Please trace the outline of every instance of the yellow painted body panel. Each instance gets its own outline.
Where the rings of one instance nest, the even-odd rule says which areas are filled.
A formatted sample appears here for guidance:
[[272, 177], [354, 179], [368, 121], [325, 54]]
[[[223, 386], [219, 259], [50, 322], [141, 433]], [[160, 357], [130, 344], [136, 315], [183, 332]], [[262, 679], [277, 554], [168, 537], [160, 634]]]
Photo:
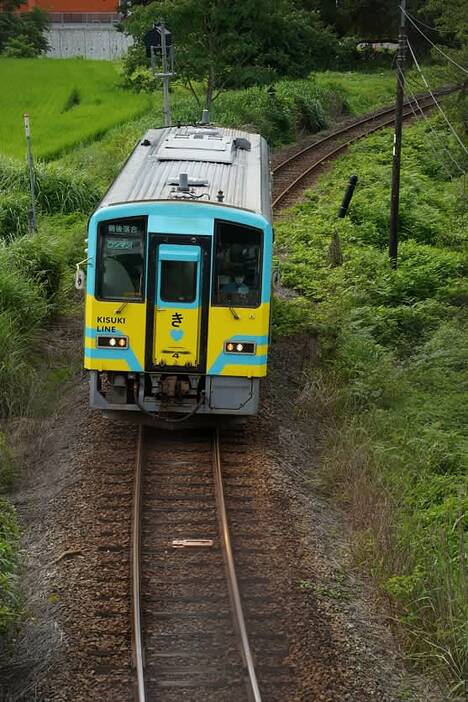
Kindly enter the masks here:
[[[89, 370], [112, 370], [116, 371], [143, 370], [145, 365], [146, 303], [139, 303], [129, 302], [124, 307], [122, 302], [114, 301], [100, 301], [88, 295], [86, 299], [85, 318], [86, 323], [85, 340], [85, 360], [84, 367]], [[105, 334], [114, 333], [129, 336], [129, 351], [126, 352], [112, 349], [101, 352], [97, 348], [96, 336], [101, 332]], [[122, 307], [120, 314], [115, 313]]]
[[198, 365], [200, 357], [200, 308], [155, 307], [154, 321], [153, 352], [153, 360], [155, 364], [160, 364], [183, 367], [188, 363], [192, 366]]
[[[145, 368], [145, 347], [147, 303], [126, 303], [120, 314], [116, 314], [123, 303], [98, 301], [92, 296], [87, 296], [86, 303], [85, 368], [89, 370], [106, 371], [143, 372]], [[243, 377], [264, 377], [267, 372], [267, 362], [270, 307], [268, 302], [255, 309], [234, 308], [240, 319], [235, 319], [229, 308], [209, 307], [206, 374]], [[200, 359], [201, 351], [200, 324], [201, 308], [185, 309], [165, 308], [163, 312], [157, 311], [154, 316], [158, 329], [153, 348], [154, 360], [158, 362], [163, 358], [166, 365], [179, 365], [183, 367], [187, 361], [196, 366]], [[129, 351], [121, 351], [117, 349], [98, 350], [96, 337], [100, 332], [104, 334], [119, 333], [129, 338]], [[232, 339], [253, 341], [257, 344], [255, 356], [224, 353], [224, 343]], [[183, 315], [183, 338], [175, 339], [171, 333], [178, 330], [172, 326], [172, 315], [178, 313]]]
[[[263, 377], [267, 372], [267, 362], [270, 304], [266, 302], [256, 309], [238, 308], [233, 308], [239, 319], [236, 319], [229, 308], [219, 307], [210, 307], [208, 329], [207, 368], [207, 373], [226, 376]], [[263, 343], [257, 342], [256, 352], [255, 356], [235, 354], [223, 354], [224, 342], [234, 338], [247, 341], [260, 339]], [[245, 359], [245, 363], [240, 362]]]

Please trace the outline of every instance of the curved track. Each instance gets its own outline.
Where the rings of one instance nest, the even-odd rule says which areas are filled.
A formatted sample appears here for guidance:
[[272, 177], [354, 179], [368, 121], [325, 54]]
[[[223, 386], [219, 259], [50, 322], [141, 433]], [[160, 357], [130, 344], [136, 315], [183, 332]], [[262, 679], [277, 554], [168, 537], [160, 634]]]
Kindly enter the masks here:
[[[139, 701], [173, 702], [184, 699], [223, 702], [261, 702], [260, 683], [268, 700], [276, 699], [275, 691], [285, 685], [284, 646], [275, 651], [270, 647], [263, 662], [262, 644], [258, 643], [254, 656], [261, 662], [258, 674], [248, 635], [234, 559], [228, 520], [228, 503], [230, 520], [237, 526], [245, 522], [245, 508], [250, 498], [245, 489], [246, 464], [236, 465], [235, 473], [229, 473], [226, 500], [221, 463], [221, 444], [218, 432], [178, 433], [153, 433], [147, 429], [140, 429], [135, 473], [132, 548], [132, 649], [135, 674], [135, 698]], [[273, 639], [279, 624], [262, 618], [263, 635]], [[249, 590], [249, 576], [243, 579], [243, 594], [250, 612], [253, 595]], [[242, 438], [237, 435], [231, 440], [234, 454], [242, 453]], [[242, 549], [236, 548], [236, 556], [242, 563]], [[254, 640], [259, 628], [252, 619]]]
[[[389, 126], [393, 123], [395, 115], [395, 107], [393, 106], [371, 114], [355, 121], [340, 129], [336, 130], [312, 143], [285, 159], [273, 168], [274, 183], [273, 194], [273, 208], [277, 211], [293, 203], [307, 184], [307, 180], [326, 162], [342, 153], [350, 144], [382, 128]], [[430, 94], [417, 97], [419, 105], [424, 112], [433, 108], [434, 102]], [[404, 105], [403, 119], [414, 117], [417, 109], [415, 101], [406, 101]], [[435, 92], [436, 96], [451, 93], [456, 88], [448, 87]]]

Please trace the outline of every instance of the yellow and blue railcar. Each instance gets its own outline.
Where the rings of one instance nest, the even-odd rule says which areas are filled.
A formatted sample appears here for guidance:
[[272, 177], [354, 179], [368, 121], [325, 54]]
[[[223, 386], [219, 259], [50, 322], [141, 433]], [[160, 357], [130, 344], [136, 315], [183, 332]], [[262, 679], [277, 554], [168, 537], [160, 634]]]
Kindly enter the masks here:
[[256, 414], [258, 407], [260, 378], [266, 375], [269, 339], [272, 245], [271, 187], [268, 146], [260, 135], [204, 125], [150, 129], [139, 143], [89, 221], [86, 293], [85, 367], [90, 373], [90, 404], [108, 414], [132, 413], [132, 417], [174, 418]]

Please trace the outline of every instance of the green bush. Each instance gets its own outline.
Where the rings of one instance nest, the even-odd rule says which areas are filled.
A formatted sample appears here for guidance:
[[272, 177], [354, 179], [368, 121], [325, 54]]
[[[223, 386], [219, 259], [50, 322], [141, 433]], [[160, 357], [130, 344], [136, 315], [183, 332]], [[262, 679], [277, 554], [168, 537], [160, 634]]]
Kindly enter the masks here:
[[18, 615], [19, 604], [17, 598], [17, 578], [16, 574], [17, 564], [17, 549], [19, 538], [19, 532], [17, 523], [15, 510], [11, 504], [5, 500], [0, 500], [0, 562], [1, 566], [0, 581], [0, 633], [5, 633], [9, 627]]
[[36, 56], [37, 52], [36, 48], [26, 35], [22, 34], [16, 37], [10, 37], [5, 43], [3, 50], [3, 56], [10, 58], [31, 58]]
[[43, 211], [51, 214], [56, 213], [68, 214], [76, 211], [89, 212], [96, 206], [102, 194], [100, 189], [97, 185], [88, 175], [70, 170], [57, 163], [49, 165], [39, 164], [36, 168], [36, 178], [37, 198], [39, 205]]
[[48, 306], [44, 296], [38, 285], [13, 268], [7, 268], [8, 257], [0, 252], [0, 310], [9, 314], [20, 330], [31, 331], [38, 327], [47, 315]]
[[17, 13], [5, 8], [0, 14], [0, 52], [6, 56], [19, 58], [34, 57], [46, 52], [48, 48], [48, 44], [45, 33], [50, 24], [48, 15], [36, 6], [32, 11], [28, 12]]
[[29, 212], [31, 204], [30, 197], [23, 192], [14, 192], [0, 194], [0, 239], [9, 240], [26, 233], [29, 226]]
[[14, 470], [14, 457], [11, 449], [4, 434], [0, 431], [0, 493], [11, 487]]
[[52, 303], [57, 296], [62, 278], [64, 265], [46, 237], [36, 234], [26, 236], [18, 239], [8, 247], [8, 258], [19, 272], [36, 285], [44, 296], [48, 303]]
[[[40, 211], [51, 214], [57, 213], [68, 214], [77, 211], [89, 213], [97, 204], [102, 194], [102, 189], [91, 176], [67, 167], [60, 163], [46, 164], [38, 162], [35, 166], [35, 185], [37, 206]], [[0, 157], [0, 194], [4, 197], [11, 195], [9, 202], [16, 196], [17, 191], [23, 191], [21, 203], [25, 203], [27, 197], [24, 193], [29, 192], [29, 173], [27, 167], [11, 159]], [[22, 233], [23, 229], [17, 233]]]

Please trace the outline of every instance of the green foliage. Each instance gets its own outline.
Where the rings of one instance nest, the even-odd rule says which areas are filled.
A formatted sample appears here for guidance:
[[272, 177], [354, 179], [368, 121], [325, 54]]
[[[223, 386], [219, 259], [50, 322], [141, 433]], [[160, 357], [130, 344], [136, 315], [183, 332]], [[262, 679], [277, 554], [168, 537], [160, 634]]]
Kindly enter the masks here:
[[135, 44], [129, 48], [127, 53], [123, 59], [122, 65], [123, 85], [128, 88], [136, 92], [152, 92], [156, 90], [158, 82], [150, 68], [147, 64], [147, 60], [145, 47], [141, 44]]
[[[53, 159], [75, 146], [97, 138], [116, 126], [149, 110], [150, 105], [148, 96], [130, 93], [119, 86], [120, 77], [117, 63], [77, 59], [16, 59], [0, 57], [0, 115], [0, 153], [24, 160], [26, 151], [22, 114], [27, 110], [30, 115], [33, 152], [36, 159]], [[0, 13], [0, 37], [2, 22], [6, 19]], [[154, 99], [158, 104], [162, 100], [158, 95]]]
[[23, 192], [16, 192], [13, 190], [7, 193], [2, 193], [0, 189], [0, 239], [8, 240], [22, 234], [27, 232], [29, 224], [29, 216], [30, 198]]
[[70, 93], [67, 99], [63, 108], [62, 112], [65, 112], [79, 105], [81, 101], [80, 92], [75, 88], [73, 88]]
[[34, 46], [30, 41], [26, 35], [22, 34], [16, 37], [11, 37], [4, 43], [3, 56], [10, 58], [31, 58], [36, 56], [36, 50]]
[[226, 6], [212, 0], [202, 3], [191, 0], [177, 4], [169, 0], [160, 0], [145, 4], [134, 3], [124, 23], [125, 30], [136, 39], [137, 48], [133, 49], [125, 70], [128, 82], [135, 81], [137, 67], [134, 60], [138, 57], [138, 65], [148, 67], [148, 60], [142, 49], [143, 39], [148, 29], [163, 16], [177, 42], [177, 70], [183, 81], [197, 93], [197, 101], [209, 109], [219, 93], [228, 88], [239, 88], [261, 83], [269, 83], [283, 76], [305, 77], [310, 70], [335, 67], [339, 45], [336, 36], [322, 24], [318, 15], [286, 0], [277, 0], [274, 4], [268, 0], [244, 1], [236, 0]]
[[99, 187], [88, 174], [80, 173], [56, 163], [50, 165], [38, 164], [35, 171], [36, 177], [37, 201], [43, 211], [51, 214], [56, 213], [68, 214], [76, 211], [89, 212], [96, 206], [102, 193]]
[[[467, 584], [463, 552], [466, 508], [467, 424], [468, 357], [466, 255], [467, 212], [460, 196], [464, 183], [451, 179], [436, 165], [428, 144], [432, 136], [426, 123], [407, 128], [404, 141], [400, 229], [401, 235], [397, 271], [390, 269], [386, 248], [388, 234], [389, 178], [392, 154], [391, 133], [380, 133], [352, 148], [308, 196], [305, 204], [294, 208], [289, 217], [276, 224], [277, 240], [282, 256], [283, 281], [296, 288], [309, 303], [310, 325], [319, 339], [321, 368], [312, 368], [312, 378], [322, 372], [321, 390], [331, 396], [337, 425], [324, 454], [324, 476], [353, 514], [360, 556], [391, 598], [407, 631], [410, 652], [433, 668], [436, 664], [450, 680], [462, 680], [467, 654], [465, 633]], [[337, 225], [336, 214], [348, 176], [358, 173], [358, 186], [346, 220]], [[333, 229], [338, 226], [344, 257], [343, 266], [330, 268], [326, 254]], [[285, 318], [283, 303], [273, 309], [281, 329]]]
[[14, 458], [13, 453], [8, 443], [4, 434], [0, 432], [0, 492], [3, 492], [7, 488], [11, 486], [14, 470]]
[[[87, 174], [65, 166], [60, 163], [49, 164], [37, 163], [34, 170], [35, 180], [36, 206], [45, 213], [59, 213], [68, 214], [76, 211], [90, 212], [99, 200], [102, 193], [100, 186]], [[13, 160], [0, 156], [0, 232], [4, 237], [17, 235], [25, 232], [27, 227], [27, 213], [29, 206], [29, 199], [26, 194], [29, 190], [29, 174], [27, 166]]]
[[273, 297], [272, 302], [272, 329], [273, 335], [286, 336], [290, 335], [294, 331], [302, 332], [307, 331], [313, 334], [315, 321], [310, 304], [305, 298], [297, 297], [289, 299], [282, 299], [278, 297]]
[[41, 289], [28, 277], [22, 276], [18, 270], [8, 266], [10, 255], [7, 250], [3, 248], [0, 252], [0, 310], [8, 314], [14, 321], [20, 331], [31, 331], [40, 325], [47, 313], [47, 304]]
[[19, 13], [8, 10], [0, 13], [0, 53], [7, 57], [14, 58], [29, 58], [38, 56], [48, 50], [48, 43], [45, 37], [45, 32], [50, 25], [48, 15], [36, 6], [32, 11], [28, 12]]
[[4, 500], [0, 500], [0, 633], [4, 633], [18, 614], [18, 603], [16, 598], [17, 586], [16, 578], [17, 558], [17, 547], [19, 539], [19, 534], [15, 511], [12, 505]]
[[8, 247], [8, 258], [16, 269], [39, 288], [48, 303], [52, 303], [58, 294], [63, 272], [63, 265], [61, 260], [48, 238], [41, 234], [25, 236], [17, 240]]

